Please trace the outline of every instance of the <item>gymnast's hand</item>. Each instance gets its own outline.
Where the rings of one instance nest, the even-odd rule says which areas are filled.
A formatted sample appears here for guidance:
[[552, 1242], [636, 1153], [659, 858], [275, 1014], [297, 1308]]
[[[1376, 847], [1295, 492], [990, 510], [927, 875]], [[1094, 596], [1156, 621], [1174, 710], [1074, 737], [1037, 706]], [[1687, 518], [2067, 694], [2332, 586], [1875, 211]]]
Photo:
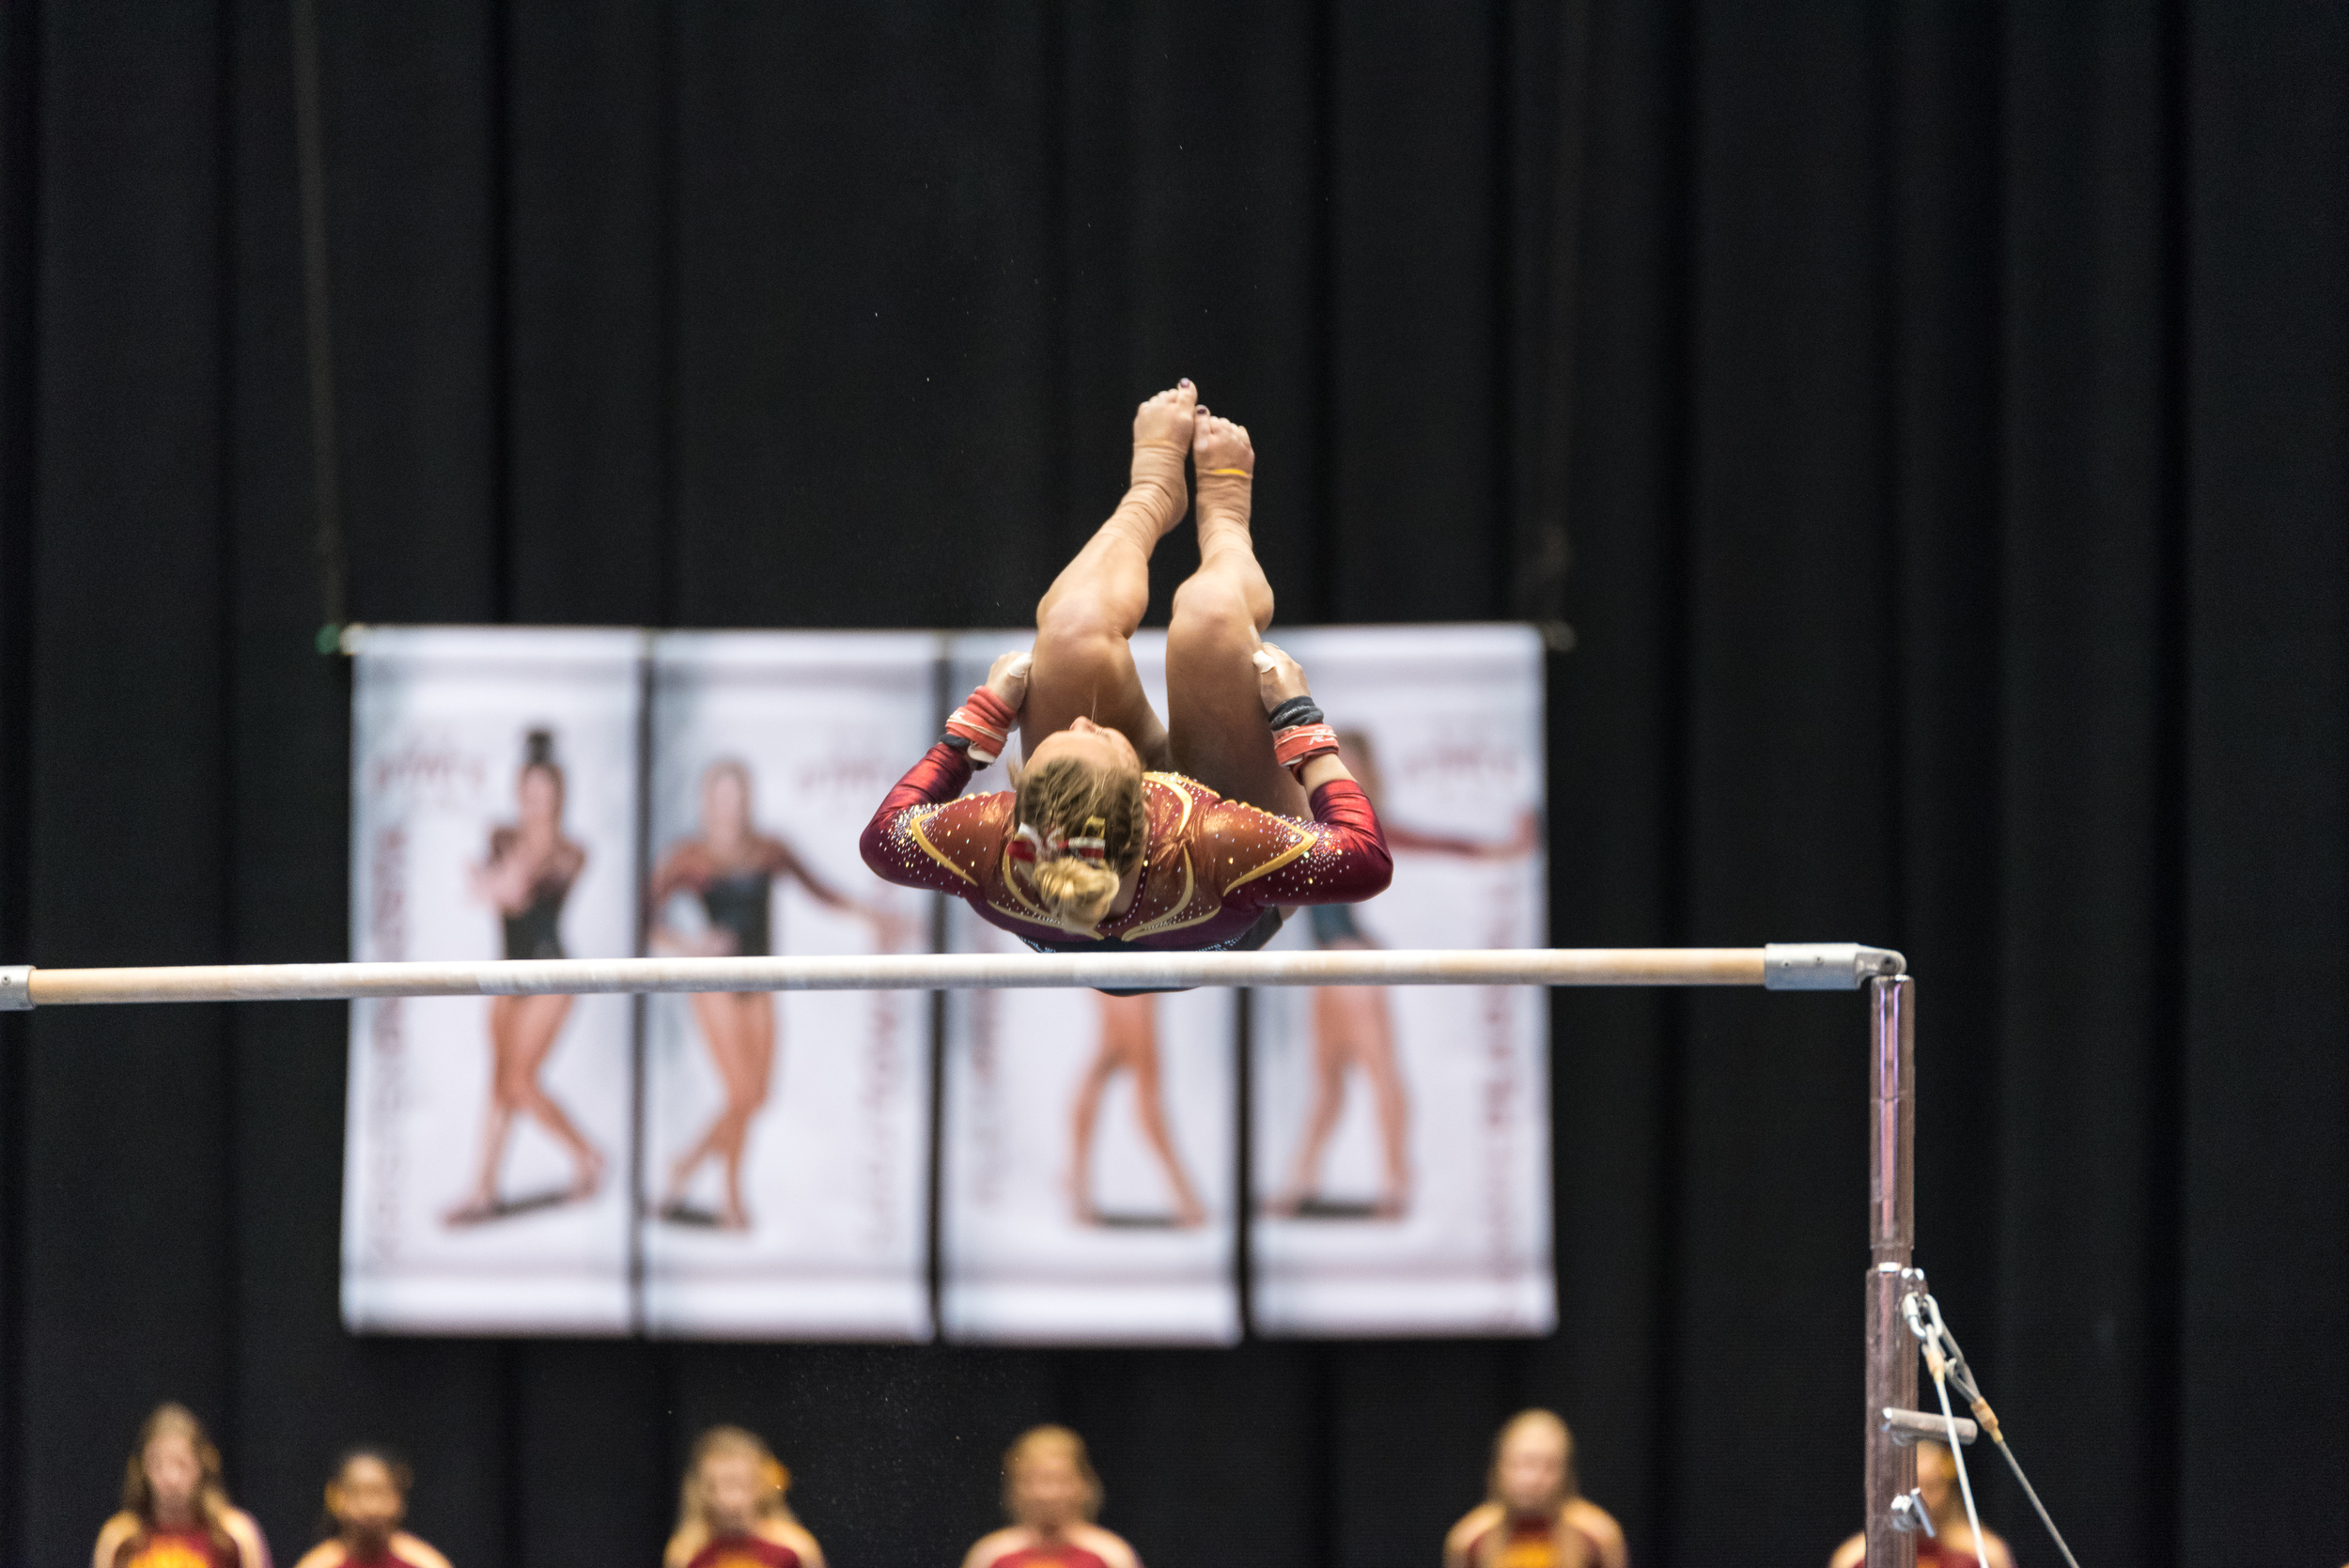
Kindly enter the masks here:
[[1028, 690], [1033, 657], [1026, 651], [1013, 651], [1002, 655], [993, 662], [984, 684], [988, 691], [1016, 713], [1022, 709]]
[[1275, 645], [1266, 642], [1252, 656], [1259, 678], [1260, 698], [1268, 715], [1290, 699], [1310, 694], [1304, 672], [1293, 658]]

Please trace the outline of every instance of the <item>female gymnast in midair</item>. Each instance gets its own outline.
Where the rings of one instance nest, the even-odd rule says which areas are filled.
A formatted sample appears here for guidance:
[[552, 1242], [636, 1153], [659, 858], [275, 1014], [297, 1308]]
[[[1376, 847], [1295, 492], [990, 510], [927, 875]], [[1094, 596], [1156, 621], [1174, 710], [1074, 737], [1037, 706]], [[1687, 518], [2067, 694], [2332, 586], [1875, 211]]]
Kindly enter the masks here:
[[296, 1568], [451, 1568], [445, 1557], [420, 1538], [402, 1529], [412, 1477], [407, 1466], [380, 1450], [363, 1447], [347, 1452], [325, 1488], [325, 1504], [335, 1532], [302, 1557]]
[[[884, 800], [862, 838], [865, 862], [887, 880], [961, 895], [980, 916], [1043, 951], [1221, 950], [1260, 948], [1281, 925], [1281, 906], [1361, 901], [1385, 890], [1392, 868], [1374, 811], [1344, 764], [1296, 661], [1261, 639], [1273, 615], [1273, 595], [1253, 552], [1250, 519], [1253, 453], [1244, 427], [1209, 414], [1189, 380], [1143, 403], [1135, 415], [1129, 488], [1123, 501], [1042, 598], [1032, 655], [1005, 654], [947, 723], [945, 735]], [[1186, 514], [1185, 458], [1196, 468], [1200, 567], [1174, 594], [1167, 643], [1168, 719], [1163, 725], [1149, 705], [1127, 644], [1147, 607], [1149, 554]], [[1028, 758], [1015, 791], [957, 799], [975, 769], [1000, 754], [1017, 722]]]
[[1004, 1507], [1014, 1523], [981, 1539], [967, 1554], [962, 1568], [1140, 1568], [1139, 1559], [1128, 1542], [1093, 1522], [1101, 1501], [1101, 1488], [1081, 1436], [1065, 1427], [1045, 1424], [1024, 1433], [1005, 1453], [1003, 1462]]
[[[767, 955], [772, 950], [770, 919], [771, 886], [776, 877], [792, 876], [820, 903], [870, 921], [884, 951], [894, 945], [895, 923], [886, 912], [856, 903], [823, 880], [783, 841], [758, 832], [754, 823], [750, 772], [739, 761], [723, 760], [711, 765], [702, 776], [701, 833], [673, 846], [654, 874], [647, 901], [656, 922], [651, 939], [655, 951], [725, 956]], [[747, 1230], [751, 1222], [741, 1191], [741, 1170], [750, 1125], [768, 1098], [776, 1036], [773, 997], [761, 993], [693, 993], [689, 1000], [725, 1094], [725, 1103], [700, 1139], [672, 1167], [661, 1214], [678, 1215], [694, 1171], [713, 1157], [723, 1162], [724, 1198], [718, 1223], [727, 1230]], [[660, 913], [680, 891], [697, 894], [708, 915], [708, 931], [696, 939], [658, 924]]]
[[785, 1501], [789, 1476], [761, 1438], [740, 1427], [723, 1425], [708, 1429], [697, 1439], [683, 1481], [677, 1526], [663, 1554], [663, 1568], [823, 1568], [823, 1555], [814, 1537], [801, 1525]]
[[[1346, 1074], [1360, 1069], [1371, 1089], [1383, 1158], [1383, 1188], [1373, 1212], [1377, 1219], [1401, 1219], [1408, 1207], [1410, 1186], [1408, 1141], [1409, 1104], [1396, 1055], [1392, 1010], [1385, 986], [1333, 986], [1315, 987], [1312, 1000], [1314, 1029], [1313, 1099], [1285, 1185], [1269, 1206], [1274, 1215], [1299, 1216], [1314, 1203], [1324, 1154], [1343, 1110]], [[1472, 859], [1512, 859], [1531, 852], [1538, 839], [1538, 818], [1528, 811], [1511, 841], [1489, 844], [1423, 832], [1380, 819], [1392, 852], [1423, 852]], [[1326, 904], [1310, 911], [1315, 946], [1324, 951], [1373, 949], [1378, 944], [1361, 929], [1348, 906]], [[1358, 731], [1340, 734], [1341, 752], [1377, 809], [1379, 796], [1377, 765], [1369, 737]]]
[[[586, 852], [563, 828], [565, 780], [553, 754], [552, 735], [534, 729], [525, 737], [525, 758], [517, 779], [518, 822], [492, 830], [487, 861], [469, 869], [474, 897], [496, 908], [502, 918], [505, 956], [509, 959], [563, 958], [559, 928], [563, 905], [586, 862]], [[539, 1075], [575, 1000], [566, 995], [498, 996], [489, 1003], [488, 1028], [493, 1055], [490, 1097], [477, 1174], [472, 1195], [445, 1218], [453, 1225], [475, 1223], [501, 1216], [497, 1177], [516, 1113], [530, 1114], [566, 1146], [575, 1166], [574, 1181], [565, 1196], [572, 1202], [591, 1197], [599, 1186], [605, 1160], [539, 1083]]]
[[125, 1470], [120, 1510], [104, 1523], [94, 1545], [91, 1568], [270, 1568], [270, 1553], [260, 1529], [251, 1516], [231, 1505], [224, 1485], [221, 1456], [196, 1418], [182, 1405], [168, 1403], [157, 1407], [143, 1424]]
[[1605, 1511], [1579, 1497], [1573, 1470], [1573, 1438], [1563, 1421], [1547, 1409], [1528, 1409], [1507, 1422], [1497, 1436], [1488, 1482], [1488, 1499], [1462, 1518], [1446, 1536], [1442, 1568], [1628, 1568], [1627, 1544], [1619, 1524]]

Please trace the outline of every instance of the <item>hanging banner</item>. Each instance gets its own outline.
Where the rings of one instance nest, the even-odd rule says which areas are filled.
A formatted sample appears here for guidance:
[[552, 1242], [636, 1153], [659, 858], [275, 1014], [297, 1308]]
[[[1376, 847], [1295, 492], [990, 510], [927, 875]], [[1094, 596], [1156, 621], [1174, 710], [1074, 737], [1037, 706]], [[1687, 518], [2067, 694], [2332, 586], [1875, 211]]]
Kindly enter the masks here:
[[[630, 1173], [633, 1118], [631, 999], [620, 996], [366, 1000], [351, 1004], [343, 1239], [343, 1313], [353, 1330], [622, 1332], [631, 1327]], [[385, 628], [357, 635], [353, 722], [352, 955], [357, 961], [622, 956], [635, 952], [642, 634], [632, 631]]]
[[[1541, 1334], [1553, 1328], [1547, 995], [1539, 988], [1366, 987], [1266, 988], [1251, 993], [1252, 1319], [1261, 1332], [1283, 1335]], [[1396, 867], [1391, 890], [1369, 904], [1299, 909], [1273, 947], [1497, 948], [1547, 945], [1542, 647], [1531, 628], [1489, 627], [1305, 629], [1272, 638], [1299, 660], [1353, 770], [1377, 805]]]
[[[911, 1340], [928, 1338], [927, 1230], [931, 1000], [926, 993], [880, 991], [647, 997], [642, 1208], [643, 1308], [649, 1331], [679, 1336]], [[675, 633], [655, 639], [651, 723], [649, 943], [656, 954], [807, 955], [929, 951], [935, 895], [881, 883], [861, 862], [857, 839], [879, 799], [938, 734], [938, 638], [925, 633]]]
[[[1234, 1197], [1237, 1010], [1234, 993], [1221, 988], [1119, 999], [1081, 990], [1013, 989], [952, 992], [947, 999], [941, 1188], [941, 1314], [946, 1334], [962, 1342], [1228, 1343], [1238, 1339]], [[948, 696], [956, 700], [981, 681], [996, 654], [1030, 644], [1031, 631], [955, 637]], [[957, 899], [948, 901], [951, 951], [1019, 953], [1023, 945]], [[1159, 713], [1164, 716], [1164, 635], [1143, 632], [1131, 641], [1136, 662]], [[973, 780], [976, 793], [1012, 787], [1002, 762]]]

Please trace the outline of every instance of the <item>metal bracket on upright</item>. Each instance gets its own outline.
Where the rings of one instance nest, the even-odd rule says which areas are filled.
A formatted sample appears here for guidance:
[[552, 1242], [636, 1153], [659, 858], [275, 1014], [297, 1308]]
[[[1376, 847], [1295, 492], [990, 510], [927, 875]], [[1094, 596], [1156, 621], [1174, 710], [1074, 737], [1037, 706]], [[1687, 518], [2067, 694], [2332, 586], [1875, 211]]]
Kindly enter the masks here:
[[1921, 1440], [1947, 1444], [1952, 1424], [1959, 1444], [1970, 1445], [1978, 1439], [1979, 1428], [1975, 1421], [1961, 1417], [1947, 1420], [1939, 1415], [1924, 1411], [1888, 1406], [1884, 1410], [1881, 1431], [1897, 1446], [1908, 1446]]
[[0, 966], [0, 1012], [32, 1010], [34, 1005], [30, 996], [31, 965]]
[[1771, 943], [1764, 947], [1764, 986], [1770, 990], [1856, 990], [1871, 979], [1898, 977], [1906, 973], [1906, 959], [1899, 952], [1852, 943]]

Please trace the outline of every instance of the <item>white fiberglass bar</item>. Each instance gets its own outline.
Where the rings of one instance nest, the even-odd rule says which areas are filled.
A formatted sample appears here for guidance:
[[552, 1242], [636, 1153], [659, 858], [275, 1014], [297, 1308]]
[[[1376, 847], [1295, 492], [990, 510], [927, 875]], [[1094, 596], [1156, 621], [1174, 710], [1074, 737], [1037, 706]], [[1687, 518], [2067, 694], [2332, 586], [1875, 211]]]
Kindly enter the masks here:
[[1753, 986], [1780, 989], [1855, 989], [1871, 978], [1903, 972], [1900, 955], [1855, 943], [1735, 948], [1453, 950], [1043, 955], [924, 955], [804, 957], [660, 957], [452, 962], [290, 964], [97, 969], [0, 968], [0, 1010], [103, 1003], [350, 999], [424, 996], [743, 991], [1383, 985], [1660, 986]]

